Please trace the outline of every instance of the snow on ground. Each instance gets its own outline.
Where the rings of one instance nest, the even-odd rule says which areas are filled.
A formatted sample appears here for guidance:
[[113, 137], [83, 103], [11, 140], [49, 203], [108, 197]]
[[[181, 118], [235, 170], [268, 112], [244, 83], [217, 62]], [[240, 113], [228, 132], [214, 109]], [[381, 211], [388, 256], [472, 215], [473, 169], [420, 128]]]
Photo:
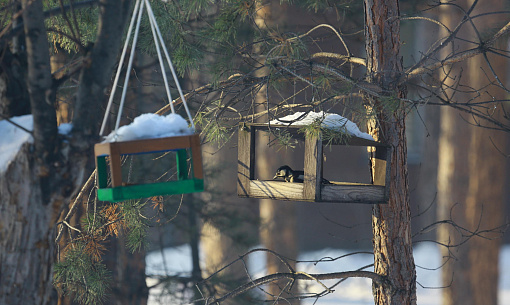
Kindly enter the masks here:
[[[16, 156], [22, 145], [27, 142], [33, 143], [33, 138], [31, 134], [23, 130], [6, 120], [0, 120], [0, 174], [5, 171]], [[25, 115], [23, 116], [13, 117], [9, 119], [15, 123], [30, 131], [33, 131], [33, 120], [32, 115]], [[69, 134], [72, 128], [72, 124], [68, 123], [59, 125], [59, 133], [65, 135]]]
[[165, 116], [161, 116], [153, 113], [147, 113], [136, 117], [131, 124], [120, 127], [117, 131], [113, 131], [105, 138], [104, 142], [126, 141], [140, 139], [155, 138], [170, 137], [175, 136], [190, 135], [194, 133], [193, 129], [188, 126], [188, 122], [183, 118], [180, 115], [171, 113]]
[[[33, 138], [30, 134], [14, 125], [6, 120], [0, 120], [0, 134], [2, 135], [0, 138], [0, 174], [5, 171], [16, 156], [22, 145], [27, 142], [33, 142]], [[22, 116], [10, 118], [10, 120], [30, 131], [33, 129], [33, 122], [32, 115], [25, 115]]]
[[[441, 287], [440, 277], [441, 269], [437, 269], [442, 263], [438, 247], [430, 243], [417, 245], [414, 249], [414, 256], [417, 267], [417, 280], [421, 285], [417, 285], [417, 296], [419, 305], [436, 305], [441, 304]], [[317, 301], [316, 305], [370, 305], [374, 304], [371, 292], [371, 281], [363, 278], [346, 279], [346, 281], [334, 288], [334, 293], [326, 295]], [[309, 263], [302, 263], [298, 265], [298, 271], [303, 271], [309, 273], [323, 273], [353, 270], [373, 263], [373, 255], [365, 254], [357, 254], [339, 259], [333, 262], [321, 262], [317, 264]], [[188, 244], [174, 248], [169, 248], [164, 250], [165, 259], [169, 275], [189, 275], [191, 268], [191, 252]], [[510, 245], [506, 245], [501, 249], [500, 257], [499, 304], [510, 304], [510, 273], [505, 271], [510, 270]], [[336, 258], [355, 251], [332, 249], [325, 249], [319, 251], [307, 252], [300, 255], [299, 260], [315, 260], [328, 257]], [[146, 257], [147, 268], [145, 273], [161, 275], [165, 274], [161, 251], [150, 252]], [[256, 251], [249, 259], [249, 269], [254, 279], [265, 275], [265, 253]], [[324, 289], [318, 284], [314, 284], [311, 280], [301, 284], [301, 289], [305, 288], [310, 292], [320, 292]], [[157, 305], [156, 289], [150, 290], [149, 305]], [[301, 304], [306, 305], [314, 304], [315, 299], [304, 299]], [[325, 285], [332, 285], [336, 281], [325, 281]], [[146, 282], [154, 284], [155, 280], [148, 278]]]
[[276, 125], [280, 124], [281, 125], [304, 126], [312, 124], [319, 119], [322, 127], [356, 136], [364, 139], [374, 140], [372, 136], [366, 133], [361, 132], [356, 124], [344, 117], [340, 115], [332, 113], [326, 113], [322, 111], [318, 112], [312, 112], [312, 111], [305, 114], [305, 112], [297, 112], [293, 114], [270, 121], [270, 124]]

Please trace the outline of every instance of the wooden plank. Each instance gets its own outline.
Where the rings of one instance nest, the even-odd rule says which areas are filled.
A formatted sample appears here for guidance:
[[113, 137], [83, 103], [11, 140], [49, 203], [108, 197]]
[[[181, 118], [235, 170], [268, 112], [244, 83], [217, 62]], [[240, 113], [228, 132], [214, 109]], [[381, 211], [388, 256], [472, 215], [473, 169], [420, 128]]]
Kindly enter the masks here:
[[320, 136], [308, 136], [305, 140], [304, 172], [304, 179], [303, 198], [308, 200], [312, 200], [319, 201], [321, 197], [320, 193], [321, 191], [322, 171], [323, 149], [322, 140], [321, 142]]
[[351, 203], [366, 203], [371, 204], [378, 203], [382, 203], [385, 201], [384, 194], [384, 186], [364, 185], [351, 184], [347, 183], [342, 183], [341, 185], [335, 184], [331, 184], [323, 185], [321, 195], [321, 201], [326, 202]]
[[307, 200], [302, 196], [304, 183], [292, 183], [277, 181], [269, 181], [251, 180], [249, 190], [249, 197], [258, 198], [265, 198], [283, 200], [314, 201], [312, 200]]
[[94, 145], [94, 149], [95, 155], [96, 157], [104, 155], [110, 155], [111, 152], [110, 147], [110, 143], [99, 143]]
[[190, 138], [195, 135], [190, 136], [183, 136], [149, 139], [136, 140], [132, 141], [116, 142], [111, 143], [112, 145], [115, 144], [119, 146], [119, 154], [128, 154], [149, 152], [153, 152], [169, 150], [173, 149], [190, 148], [191, 146], [191, 142]]
[[122, 185], [121, 163], [121, 160], [120, 155], [118, 150], [119, 146], [114, 144], [116, 143], [110, 143], [110, 156], [110, 171], [111, 175], [112, 187], [117, 187]]
[[194, 135], [190, 137], [190, 142], [192, 157], [193, 174], [194, 178], [201, 179], [203, 179], [203, 166], [202, 155], [201, 151], [200, 138], [198, 134]]
[[239, 196], [244, 197], [248, 197], [250, 194], [250, 180], [254, 179], [255, 148], [255, 129], [248, 127], [244, 124], [240, 124], [238, 131], [238, 168], [237, 191]]
[[374, 185], [377, 185], [384, 186], [386, 182], [387, 156], [387, 150], [389, 150], [385, 147], [377, 147], [375, 152], [374, 165]]
[[118, 151], [121, 155], [123, 154], [146, 153], [176, 149], [190, 148], [193, 138], [199, 137], [199, 135], [195, 134], [194, 135], [148, 139], [106, 143], [99, 143], [94, 146], [96, 156], [103, 155], [110, 155], [111, 151], [111, 146], [114, 145], [118, 147]]

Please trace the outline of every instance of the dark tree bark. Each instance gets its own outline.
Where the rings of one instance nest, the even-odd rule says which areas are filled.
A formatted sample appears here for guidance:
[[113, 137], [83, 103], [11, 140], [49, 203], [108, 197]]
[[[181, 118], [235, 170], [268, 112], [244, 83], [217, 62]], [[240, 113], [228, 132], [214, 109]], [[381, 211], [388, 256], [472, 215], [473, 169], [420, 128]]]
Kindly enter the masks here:
[[[408, 188], [407, 165], [407, 152], [405, 130], [405, 113], [401, 104], [395, 110], [390, 112], [382, 105], [383, 101], [379, 98], [369, 97], [367, 101], [375, 116], [374, 124], [370, 124], [369, 131], [376, 139], [383, 141], [392, 146], [390, 195], [388, 204], [375, 205], [373, 209], [373, 221], [375, 272], [386, 277], [387, 281], [384, 285], [373, 283], [373, 291], [375, 304], [416, 304], [416, 272], [412, 252], [411, 223]], [[405, 88], [395, 86], [402, 70], [402, 60], [399, 54], [400, 44], [399, 4], [397, 0], [365, 0], [365, 28], [367, 60], [367, 80], [382, 88], [383, 94], [391, 100], [391, 96], [401, 98], [405, 97]], [[381, 183], [375, 174], [374, 184]], [[393, 99], [397, 104], [399, 99]]]
[[57, 123], [54, 105], [55, 101], [55, 91], [52, 87], [51, 66], [50, 67], [49, 47], [44, 22], [42, 1], [34, 1], [22, 0], [22, 6], [23, 10], [24, 29], [26, 40], [28, 71], [27, 79], [30, 102], [34, 121], [34, 144], [38, 161], [41, 167], [41, 176], [47, 176], [49, 169], [46, 164], [52, 162], [54, 158], [57, 139]]
[[63, 207], [81, 187], [85, 177], [91, 172], [91, 168], [86, 166], [92, 158], [92, 145], [97, 133], [97, 126], [100, 119], [101, 104], [105, 101], [105, 91], [108, 86], [120, 47], [122, 33], [130, 4], [130, 0], [104, 0], [100, 2], [101, 9], [97, 40], [89, 55], [86, 59], [77, 96], [77, 107], [75, 111], [73, 137], [76, 141], [71, 141], [71, 154], [66, 144], [58, 136], [55, 109], [55, 90], [51, 74], [48, 42], [44, 22], [42, 1], [38, 0], [34, 1], [22, 0], [28, 66], [27, 81], [30, 103], [34, 120], [34, 149], [28, 143], [18, 153], [16, 159], [0, 176], [0, 268], [0, 304], [56, 304], [56, 292], [53, 288], [53, 264], [55, 260], [55, 225]]
[[[95, 143], [98, 139], [99, 123], [104, 114], [104, 110], [102, 106], [107, 96], [107, 91], [111, 82], [111, 72], [116, 64], [119, 52], [126, 18], [129, 14], [131, 0], [101, 0], [99, 3], [101, 17], [99, 21], [97, 38], [85, 61], [85, 65], [81, 72], [79, 80], [80, 84], [77, 95], [73, 121], [73, 147], [86, 149], [90, 148], [91, 143]], [[104, 71], [109, 71], [109, 73], [104, 73]]]
[[4, 46], [2, 50], [3, 54], [0, 63], [0, 119], [24, 115], [30, 113], [30, 104], [28, 96], [28, 91], [26, 81], [26, 52], [21, 52], [13, 53], [8, 46]]

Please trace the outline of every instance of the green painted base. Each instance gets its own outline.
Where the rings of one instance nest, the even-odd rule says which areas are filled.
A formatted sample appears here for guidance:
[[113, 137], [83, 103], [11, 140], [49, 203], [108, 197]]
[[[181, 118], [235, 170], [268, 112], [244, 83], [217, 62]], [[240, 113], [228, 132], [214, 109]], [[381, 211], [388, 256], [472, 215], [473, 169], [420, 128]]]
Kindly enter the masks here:
[[189, 193], [198, 192], [202, 192], [204, 189], [204, 184], [203, 179], [188, 179], [184, 180], [172, 181], [167, 182], [148, 184], [144, 184], [121, 186], [113, 188], [99, 188], [97, 193], [99, 200], [104, 201], [118, 202], [133, 199], [147, 198], [155, 196], [169, 195]]

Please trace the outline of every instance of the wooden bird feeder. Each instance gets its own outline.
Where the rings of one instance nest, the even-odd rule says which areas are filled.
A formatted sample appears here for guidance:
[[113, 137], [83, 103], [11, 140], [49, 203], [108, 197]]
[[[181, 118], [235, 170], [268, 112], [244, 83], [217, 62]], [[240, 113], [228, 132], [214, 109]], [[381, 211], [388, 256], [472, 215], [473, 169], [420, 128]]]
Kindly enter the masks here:
[[345, 142], [332, 143], [332, 145], [342, 145], [375, 147], [375, 178], [376, 184], [369, 184], [331, 181], [323, 184], [323, 142], [320, 136], [305, 136], [298, 132], [299, 126], [275, 125], [271, 124], [271, 128], [278, 128], [285, 129], [295, 138], [304, 139], [305, 145], [304, 168], [304, 183], [292, 183], [281, 181], [263, 181], [254, 179], [256, 158], [255, 153], [256, 130], [268, 131], [268, 125], [263, 123], [241, 123], [239, 127], [238, 142], [238, 183], [237, 188], [239, 197], [246, 197], [297, 201], [355, 203], [365, 203], [374, 204], [387, 203], [389, 194], [391, 147], [382, 143], [353, 136]]
[[[96, 144], [94, 148], [97, 172], [98, 190], [98, 200], [115, 202], [139, 198], [145, 198], [162, 195], [168, 195], [198, 192], [203, 191], [204, 187], [202, 165], [202, 160], [199, 135], [195, 134], [188, 136], [181, 136], [162, 138], [137, 140], [120, 142], [104, 143]], [[139, 154], [166, 152], [176, 150], [177, 176], [179, 180], [154, 183], [136, 184], [128, 184], [123, 181], [121, 171], [121, 156]], [[187, 151], [190, 150], [191, 160], [191, 171], [188, 178], [188, 172]], [[111, 186], [108, 185], [108, 167], [111, 178]], [[109, 160], [109, 167], [107, 164], [107, 156]]]

